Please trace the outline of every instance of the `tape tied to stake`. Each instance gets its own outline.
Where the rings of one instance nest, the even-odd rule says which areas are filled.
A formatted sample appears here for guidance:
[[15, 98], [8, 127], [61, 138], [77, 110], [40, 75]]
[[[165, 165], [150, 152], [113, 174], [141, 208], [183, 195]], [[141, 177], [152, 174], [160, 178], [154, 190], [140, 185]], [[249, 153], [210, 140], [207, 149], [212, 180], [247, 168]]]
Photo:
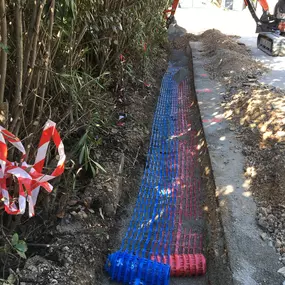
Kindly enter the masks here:
[[[51, 180], [63, 174], [66, 157], [63, 144], [59, 134], [56, 129], [56, 125], [53, 121], [49, 120], [45, 124], [39, 144], [35, 162], [32, 166], [25, 162], [26, 152], [24, 147], [20, 140], [10, 132], [1, 126], [0, 127], [0, 189], [1, 187], [0, 198], [4, 203], [5, 212], [12, 215], [24, 214], [26, 210], [27, 201], [29, 206], [29, 217], [36, 215], [34, 210], [39, 192], [41, 186], [49, 193], [53, 190], [53, 186], [48, 182]], [[59, 160], [56, 167], [50, 175], [42, 174], [47, 152], [51, 139], [52, 139], [56, 147], [59, 156]], [[6, 141], [10, 142], [15, 147], [22, 153], [20, 163], [8, 161], [7, 156], [8, 150]], [[18, 183], [18, 199], [10, 195], [8, 188], [9, 186], [7, 181], [14, 177]]]

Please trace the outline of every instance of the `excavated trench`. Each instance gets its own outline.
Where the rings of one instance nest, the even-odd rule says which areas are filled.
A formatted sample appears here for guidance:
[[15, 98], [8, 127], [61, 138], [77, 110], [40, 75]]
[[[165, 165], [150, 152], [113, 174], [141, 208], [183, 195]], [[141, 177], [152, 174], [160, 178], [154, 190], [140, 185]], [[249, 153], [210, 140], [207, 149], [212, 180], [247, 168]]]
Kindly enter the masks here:
[[[123, 281], [127, 284], [166, 284], [163, 276], [168, 268], [157, 265], [163, 262], [171, 265], [171, 276], [169, 284], [207, 284], [216, 285], [233, 283], [229, 266], [226, 245], [222, 228], [211, 165], [204, 133], [196, 95], [191, 47], [189, 45], [185, 51], [175, 50], [171, 51], [169, 68], [162, 83], [161, 94], [157, 104], [157, 109], [153, 124], [153, 130], [149, 148], [148, 158], [142, 179], [141, 187], [136, 201], [128, 207], [123, 226], [115, 239], [117, 251], [113, 252], [106, 263], [106, 268], [109, 273], [104, 276], [103, 284], [114, 284], [110, 276], [116, 281]], [[170, 256], [178, 256], [185, 260], [191, 256], [196, 256], [197, 263], [188, 265], [171, 262]], [[156, 183], [163, 186], [164, 195], [173, 189], [178, 190], [167, 199], [154, 193]], [[169, 131], [177, 137], [168, 145], [160, 143], [152, 137], [163, 138], [160, 142], [169, 135]], [[149, 271], [134, 272], [127, 266], [143, 268], [143, 263], [149, 263]], [[151, 221], [151, 217], [158, 217], [157, 222], [153, 227], [150, 223], [145, 226], [147, 220]], [[206, 258], [206, 273], [201, 269], [203, 262], [201, 258]], [[138, 256], [138, 260], [134, 260], [133, 256], [126, 256], [125, 252], [134, 253]], [[169, 187], [169, 177], [173, 178], [171, 184], [175, 180], [176, 186]], [[153, 173], [161, 172], [155, 175], [160, 177], [159, 181], [154, 180]], [[161, 177], [167, 179], [161, 184]], [[162, 162], [162, 155], [167, 164]], [[160, 158], [160, 165], [156, 162]], [[152, 230], [143, 230], [148, 227]], [[149, 281], [152, 278], [156, 283]], [[159, 127], [165, 131], [160, 132]], [[177, 88], [172, 88], [173, 83]], [[160, 168], [166, 171], [160, 172]], [[148, 274], [152, 277], [147, 279]], [[158, 152], [153, 149], [158, 148]]]

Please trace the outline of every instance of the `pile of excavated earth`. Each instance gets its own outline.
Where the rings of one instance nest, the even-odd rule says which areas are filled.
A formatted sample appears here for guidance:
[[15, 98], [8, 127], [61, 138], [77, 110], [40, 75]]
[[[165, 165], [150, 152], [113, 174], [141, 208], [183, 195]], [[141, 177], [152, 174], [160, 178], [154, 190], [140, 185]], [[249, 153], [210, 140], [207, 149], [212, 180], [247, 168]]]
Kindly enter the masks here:
[[202, 54], [208, 58], [208, 62], [206, 66], [206, 69], [210, 74], [212, 78], [218, 80], [222, 83], [231, 87], [236, 87], [242, 85], [250, 85], [251, 83], [256, 81], [256, 77], [262, 74], [267, 69], [262, 64], [254, 60], [251, 56], [250, 50], [242, 43], [237, 40], [238, 36], [229, 36], [222, 34], [219, 30], [211, 29], [213, 30], [208, 30], [198, 36], [193, 34], [188, 33], [171, 42], [171, 46], [177, 49], [185, 49], [189, 42], [190, 41], [202, 41], [204, 47]]
[[285, 265], [285, 152], [285, 92], [277, 88], [259, 83], [258, 78], [268, 69], [253, 58], [249, 49], [243, 44], [238, 41], [238, 37], [225, 35], [217, 30], [208, 30], [199, 36], [192, 37], [189, 35], [183, 36], [192, 40], [199, 40], [204, 44], [201, 53], [205, 56], [206, 62], [205, 68], [213, 79], [218, 80], [224, 87], [226, 91], [223, 100], [223, 104], [226, 119], [230, 122], [231, 128], [242, 143], [245, 160], [244, 171], [257, 205], [256, 222], [263, 230], [261, 238], [280, 253], [280, 260]]

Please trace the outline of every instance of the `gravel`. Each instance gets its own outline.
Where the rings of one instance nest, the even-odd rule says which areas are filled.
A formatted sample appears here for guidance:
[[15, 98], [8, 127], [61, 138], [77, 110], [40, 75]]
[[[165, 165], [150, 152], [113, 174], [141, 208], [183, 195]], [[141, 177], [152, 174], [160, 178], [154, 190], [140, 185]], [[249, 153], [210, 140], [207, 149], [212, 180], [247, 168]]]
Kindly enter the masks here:
[[266, 242], [269, 238], [268, 245], [276, 248], [276, 252], [280, 253], [280, 260], [285, 266], [285, 208], [282, 204], [278, 206], [274, 206], [262, 207], [264, 206], [258, 208], [257, 213], [256, 220], [257, 218], [257, 223], [264, 232], [261, 235], [262, 240]]

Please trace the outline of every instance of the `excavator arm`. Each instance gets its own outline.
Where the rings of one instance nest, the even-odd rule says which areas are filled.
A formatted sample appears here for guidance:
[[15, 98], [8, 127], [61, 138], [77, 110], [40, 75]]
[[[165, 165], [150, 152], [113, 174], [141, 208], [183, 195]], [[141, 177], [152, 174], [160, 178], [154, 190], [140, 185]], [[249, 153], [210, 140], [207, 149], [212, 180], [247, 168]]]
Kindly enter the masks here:
[[[255, 10], [251, 1], [249, 0], [244, 0], [245, 4], [245, 6], [247, 6], [253, 18], [258, 25], [259, 19], [256, 14]], [[265, 1], [267, 0], [262, 0]]]
[[256, 32], [256, 33], [265, 32], [274, 32], [278, 30], [278, 26], [273, 16], [269, 14], [269, 6], [267, 0], [258, 0], [259, 3], [262, 7], [263, 11], [263, 15], [259, 19], [256, 13], [255, 9], [251, 1], [252, 0], [244, 0], [245, 4], [248, 8], [251, 14], [257, 25]]
[[[174, 16], [174, 15], [178, 6], [179, 2], [179, 0], [174, 0], [172, 4], [172, 5], [171, 9], [165, 10], [164, 13], [165, 17], [167, 21], [166, 23], [167, 27], [167, 29], [172, 22], [173, 24]], [[169, 17], [167, 17], [167, 14], [170, 13]]]
[[265, 0], [261, 0], [257, 1], [259, 2], [263, 9], [263, 11], [267, 12], [268, 10], [269, 12], [269, 6], [267, 1]]

